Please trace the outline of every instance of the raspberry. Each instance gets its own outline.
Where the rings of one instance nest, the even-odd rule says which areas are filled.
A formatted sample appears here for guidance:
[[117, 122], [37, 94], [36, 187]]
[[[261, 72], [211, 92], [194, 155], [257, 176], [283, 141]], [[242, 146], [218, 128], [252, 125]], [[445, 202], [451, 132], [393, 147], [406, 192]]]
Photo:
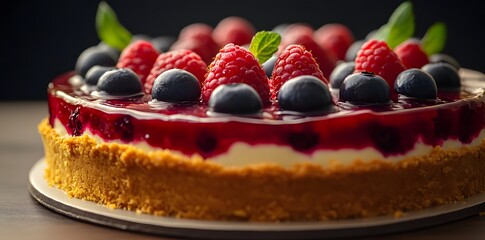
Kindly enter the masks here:
[[373, 39], [365, 43], [359, 51], [356, 58], [355, 63], [355, 72], [371, 72], [384, 78], [392, 89], [396, 78], [405, 68], [401, 61], [398, 57], [388, 46], [384, 41], [375, 40]]
[[145, 93], [151, 93], [152, 89], [154, 83], [156, 78], [163, 72], [170, 69], [180, 69], [185, 70], [191, 73], [202, 83], [204, 79], [207, 68], [206, 63], [202, 60], [200, 56], [193, 51], [184, 49], [175, 50], [160, 54], [158, 57], [149, 74], [144, 85], [144, 89]]
[[269, 104], [269, 92], [268, 79], [263, 69], [253, 55], [246, 49], [240, 46], [233, 44], [226, 44], [216, 56], [213, 62], [209, 66], [209, 70], [202, 88], [202, 101], [207, 102], [209, 99], [213, 90], [220, 85], [232, 83], [244, 83], [249, 85], [255, 89], [265, 104]]
[[404, 42], [397, 46], [394, 50], [396, 54], [401, 60], [404, 65], [407, 69], [414, 68], [420, 68], [426, 64], [429, 63], [429, 59], [426, 53], [422, 49], [420, 45], [419, 41], [411, 39]]
[[305, 38], [313, 38], [313, 33], [314, 31], [312, 27], [306, 24], [300, 23], [294, 23], [289, 25], [284, 29], [284, 30], [281, 36], [282, 37], [281, 42], [278, 49], [278, 53], [280, 53], [287, 47], [292, 44], [298, 44], [295, 39], [300, 38], [305, 35]]
[[128, 68], [134, 71], [140, 78], [140, 79], [144, 85], [146, 79], [149, 74], [152, 67], [159, 54], [159, 53], [153, 46], [150, 42], [143, 40], [138, 40], [133, 42], [124, 49], [121, 54], [116, 67], [119, 68]]
[[299, 34], [295, 32], [291, 34], [287, 34], [283, 37], [282, 42], [280, 46], [280, 50], [285, 49], [288, 45], [295, 44], [304, 45], [305, 49], [311, 52], [314, 58], [318, 64], [322, 72], [324, 77], [328, 79], [337, 62], [336, 57], [328, 52], [324, 49], [319, 46], [313, 39], [313, 37], [306, 34]]
[[213, 39], [211, 35], [201, 34], [195, 34], [190, 37], [179, 38], [171, 47], [170, 50], [174, 50], [185, 49], [191, 50], [200, 56], [206, 64], [210, 63], [219, 50], [219, 46], [217, 44]]
[[214, 29], [213, 34], [213, 38], [219, 46], [224, 46], [229, 43], [242, 46], [251, 42], [253, 36], [255, 35], [256, 31], [252, 24], [250, 22], [243, 18], [235, 16], [231, 16], [221, 20]]
[[195, 23], [185, 26], [180, 32], [178, 38], [180, 39], [191, 38], [196, 37], [200, 35], [211, 36], [212, 34], [213, 29], [211, 26], [204, 23]]
[[286, 27], [283, 35], [285, 35], [282, 37], [287, 37], [294, 34], [301, 35], [305, 35], [311, 37], [313, 37], [314, 31], [312, 27], [310, 25], [302, 23], [293, 23]]
[[354, 41], [353, 35], [350, 29], [343, 24], [333, 23], [323, 25], [314, 32], [314, 38], [318, 45], [324, 49], [332, 53], [336, 56], [338, 60], [344, 60], [347, 50]]
[[271, 78], [269, 82], [271, 94], [271, 99], [277, 99], [279, 88], [287, 81], [295, 77], [303, 75], [311, 75], [321, 80], [326, 84], [328, 84], [327, 80], [324, 76], [317, 63], [310, 52], [305, 49], [303, 45], [290, 45], [285, 49], [283, 50], [276, 61]]

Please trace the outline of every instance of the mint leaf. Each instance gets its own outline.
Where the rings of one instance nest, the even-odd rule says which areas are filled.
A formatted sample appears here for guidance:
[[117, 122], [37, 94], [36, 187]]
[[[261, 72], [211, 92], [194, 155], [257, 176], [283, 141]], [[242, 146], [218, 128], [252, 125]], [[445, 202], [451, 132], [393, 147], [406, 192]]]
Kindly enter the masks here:
[[132, 37], [131, 33], [127, 30], [120, 24], [114, 11], [106, 2], [102, 1], [98, 6], [96, 18], [96, 28], [98, 36], [101, 40], [110, 46], [120, 50], [123, 50], [130, 42]]
[[249, 47], [249, 51], [254, 55], [260, 64], [264, 63], [276, 52], [281, 41], [281, 36], [277, 33], [269, 31], [261, 31], [257, 32], [253, 38]]
[[437, 22], [432, 25], [427, 31], [421, 41], [421, 45], [423, 49], [427, 54], [429, 56], [433, 54], [441, 52], [444, 49], [446, 41], [447, 33], [447, 28], [445, 24], [441, 22]]
[[395, 48], [398, 45], [409, 38], [413, 36], [415, 28], [413, 6], [411, 2], [407, 1], [399, 5], [392, 14], [389, 19], [388, 23], [383, 26], [378, 30], [374, 36], [375, 39], [382, 40], [386, 42], [391, 49]]
[[388, 37], [390, 28], [389, 29], [389, 25], [386, 24], [382, 26], [372, 35], [372, 39], [382, 40], [383, 41], [387, 42]]

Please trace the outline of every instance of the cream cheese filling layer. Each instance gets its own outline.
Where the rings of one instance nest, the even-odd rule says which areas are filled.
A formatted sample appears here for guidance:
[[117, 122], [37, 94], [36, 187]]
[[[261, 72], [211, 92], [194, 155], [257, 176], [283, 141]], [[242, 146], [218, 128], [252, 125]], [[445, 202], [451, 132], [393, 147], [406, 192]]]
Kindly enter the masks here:
[[[431, 153], [434, 147], [426, 144], [418, 140], [415, 144], [413, 149], [404, 154], [400, 154], [391, 156], [385, 156], [379, 151], [371, 147], [360, 149], [317, 150], [311, 154], [307, 154], [296, 151], [289, 146], [284, 146], [272, 144], [264, 144], [252, 145], [242, 142], [237, 142], [232, 145], [227, 152], [211, 158], [209, 160], [226, 167], [242, 167], [261, 164], [276, 164], [288, 168], [300, 163], [306, 162], [323, 166], [328, 166], [336, 164], [345, 165], [350, 164], [357, 160], [365, 162], [380, 159], [396, 162], [407, 158], [421, 156]], [[485, 137], [485, 131], [483, 128], [479, 135], [469, 144], [464, 144], [458, 140], [446, 140], [440, 147], [444, 150], [457, 150], [465, 146], [479, 146]], [[151, 146], [145, 142], [141, 142], [129, 144], [147, 152], [167, 150]], [[54, 129], [61, 137], [70, 137], [65, 127], [59, 120], [55, 120]], [[120, 140], [115, 140], [107, 142], [98, 136], [87, 130], [83, 133], [95, 139], [96, 143], [116, 143], [123, 144]], [[171, 149], [170, 153], [187, 158], [193, 157]]]

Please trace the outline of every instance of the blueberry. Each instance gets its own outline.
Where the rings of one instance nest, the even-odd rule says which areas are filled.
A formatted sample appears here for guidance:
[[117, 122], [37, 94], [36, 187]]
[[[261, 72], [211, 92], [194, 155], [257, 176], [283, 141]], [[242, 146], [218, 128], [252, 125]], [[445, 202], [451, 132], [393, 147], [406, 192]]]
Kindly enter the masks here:
[[307, 112], [323, 110], [332, 104], [332, 96], [327, 86], [319, 79], [313, 76], [303, 75], [291, 79], [285, 82], [281, 87], [278, 94], [278, 102], [281, 109], [286, 110], [302, 112]]
[[361, 48], [362, 46], [365, 42], [365, 40], [358, 40], [351, 44], [347, 50], [345, 58], [346, 61], [351, 62], [349, 61], [354, 61], [356, 57], [358, 52]]
[[411, 97], [422, 99], [435, 99], [437, 96], [437, 87], [433, 77], [429, 74], [419, 69], [413, 68], [414, 69], [409, 69], [402, 72], [397, 76], [394, 86], [395, 91], [401, 94], [406, 96]]
[[105, 47], [99, 46], [94, 46], [89, 48], [88, 48], [82, 52], [78, 58], [75, 66], [75, 70], [78, 74], [84, 78], [88, 70], [92, 67], [96, 65], [105, 66], [115, 66], [117, 62], [117, 57], [115, 53], [111, 50]]
[[272, 73], [278, 56], [274, 55], [272, 57], [267, 60], [267, 61], [262, 64], [262, 67], [265, 72], [267, 77], [270, 78], [271, 78]]
[[242, 83], [235, 83], [231, 84], [227, 84], [221, 85], [214, 89], [210, 97], [209, 102], [210, 111], [222, 113], [241, 114], [251, 114], [260, 112], [262, 109], [262, 101], [258, 93], [250, 86], [246, 84]]
[[457, 70], [451, 65], [447, 63], [431, 63], [424, 65], [421, 69], [431, 75], [435, 81], [438, 89], [445, 90], [453, 90], [460, 89], [461, 85], [460, 77]]
[[461, 67], [460, 63], [454, 58], [447, 54], [442, 53], [438, 53], [430, 56], [430, 59], [429, 59], [431, 63], [437, 63], [441, 62], [450, 64], [455, 67], [455, 69], [459, 70]]
[[152, 90], [152, 98], [160, 101], [171, 102], [198, 101], [201, 93], [201, 87], [200, 83], [196, 77], [188, 71], [179, 69], [172, 69], [165, 71], [158, 76], [154, 82]]
[[149, 42], [152, 40], [152, 37], [148, 35], [144, 34], [136, 34], [132, 36], [131, 41], [131, 42], [135, 42], [141, 40]]
[[390, 102], [390, 89], [388, 83], [381, 77], [372, 73], [366, 72], [359, 73], [355, 73], [348, 76], [343, 82], [340, 88], [339, 95], [339, 102], [347, 102], [358, 105], [373, 104], [382, 104]]
[[141, 81], [135, 72], [130, 69], [126, 68], [121, 68], [119, 69], [111, 70], [104, 73], [99, 79], [97, 85], [99, 91], [105, 92], [111, 95], [129, 95], [139, 93], [142, 91], [142, 85]]
[[176, 39], [175, 37], [167, 36], [159, 36], [152, 39], [151, 38], [151, 42], [155, 48], [156, 49], [160, 52], [165, 52], [169, 51], [170, 47], [175, 43]]
[[104, 42], [102, 41], [100, 41], [97, 46], [98, 47], [106, 50], [110, 52], [110, 54], [116, 61], [118, 60], [121, 53], [121, 51], [116, 48], [112, 47]]
[[335, 67], [331, 74], [329, 78], [331, 87], [335, 89], [339, 88], [346, 77], [354, 72], [355, 66], [355, 62], [351, 61], [353, 62], [345, 62], [341, 63]]
[[97, 85], [99, 78], [106, 72], [115, 69], [114, 67], [109, 67], [97, 65], [94, 66], [88, 70], [87, 74], [86, 72], [85, 80], [88, 85]]

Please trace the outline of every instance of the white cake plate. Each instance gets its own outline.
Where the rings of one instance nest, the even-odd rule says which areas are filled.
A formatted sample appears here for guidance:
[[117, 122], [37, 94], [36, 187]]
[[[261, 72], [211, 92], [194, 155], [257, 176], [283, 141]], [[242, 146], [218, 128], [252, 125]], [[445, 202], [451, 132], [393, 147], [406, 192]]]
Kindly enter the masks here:
[[398, 218], [391, 216], [378, 217], [365, 219], [341, 220], [336, 220], [321, 222], [301, 222], [263, 223], [228, 221], [213, 221], [181, 219], [148, 215], [120, 209], [111, 209], [103, 205], [78, 199], [70, 198], [62, 190], [49, 186], [44, 178], [44, 170], [46, 166], [44, 159], [40, 159], [31, 169], [29, 175], [29, 191], [33, 198], [46, 207], [54, 211], [75, 219], [120, 229], [159, 235], [181, 237], [220, 239], [327, 239], [341, 237], [359, 237], [400, 232], [437, 225], [471, 216], [485, 210], [485, 194], [472, 197], [462, 202], [450, 204], [424, 210], [409, 212]]

